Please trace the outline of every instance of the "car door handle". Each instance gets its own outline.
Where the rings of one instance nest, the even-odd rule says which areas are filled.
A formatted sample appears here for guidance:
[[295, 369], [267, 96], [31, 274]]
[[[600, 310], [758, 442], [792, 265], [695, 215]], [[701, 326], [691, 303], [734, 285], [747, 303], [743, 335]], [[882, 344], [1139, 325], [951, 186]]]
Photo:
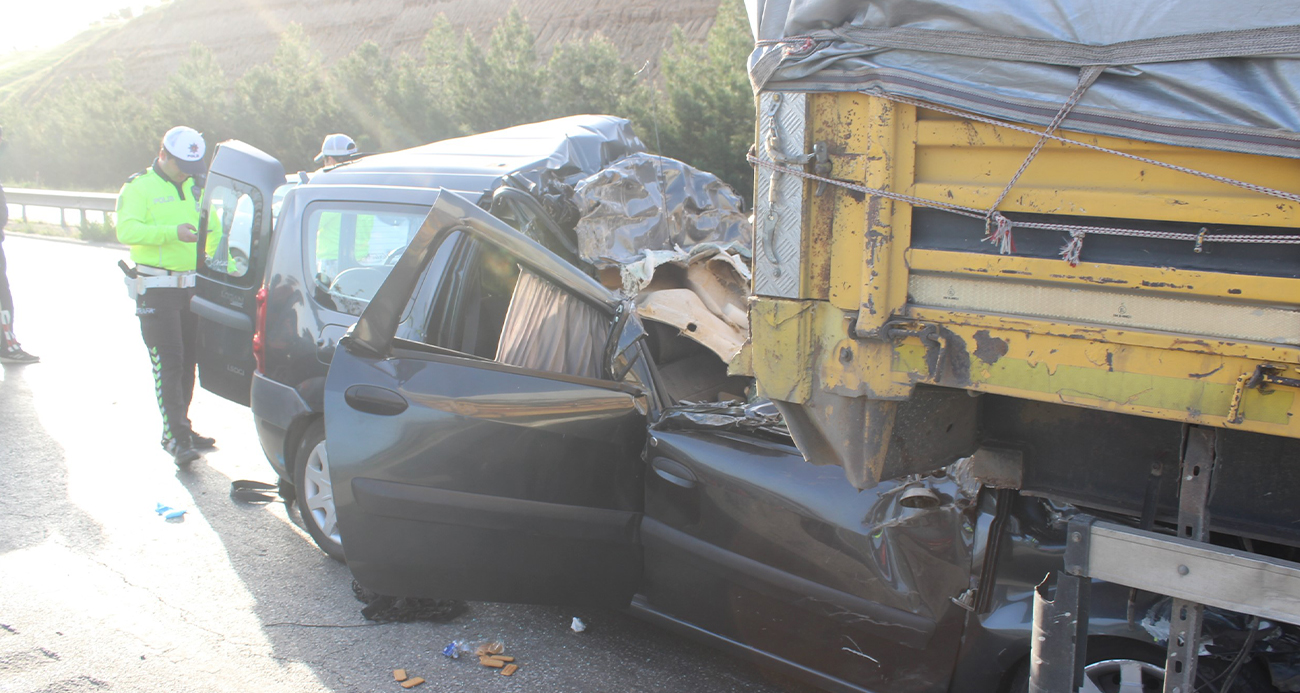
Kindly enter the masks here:
[[684, 465], [674, 460], [657, 456], [651, 463], [652, 468], [658, 476], [666, 481], [682, 488], [689, 489], [694, 488], [697, 484], [697, 479], [694, 473]]
[[391, 416], [399, 414], [407, 409], [408, 403], [406, 399], [398, 393], [389, 389], [371, 385], [359, 384], [349, 387], [345, 392], [345, 402], [355, 410], [378, 415]]

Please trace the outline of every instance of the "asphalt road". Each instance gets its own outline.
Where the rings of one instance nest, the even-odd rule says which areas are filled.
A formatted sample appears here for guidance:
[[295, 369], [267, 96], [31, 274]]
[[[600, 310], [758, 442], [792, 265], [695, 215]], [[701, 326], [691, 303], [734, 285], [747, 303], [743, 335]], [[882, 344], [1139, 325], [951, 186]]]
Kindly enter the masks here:
[[[0, 691], [400, 691], [390, 672], [401, 667], [429, 682], [417, 691], [786, 691], [748, 664], [612, 611], [472, 603], [465, 614], [448, 623], [372, 624], [361, 617], [347, 568], [322, 555], [282, 504], [241, 505], [228, 497], [232, 479], [273, 479], [256, 440], [249, 411], [199, 389], [190, 414], [200, 432], [218, 438], [219, 449], [183, 473], [159, 447], [160, 417], [154, 403], [148, 358], [116, 264], [125, 250], [11, 236], [3, 242], [16, 301], [16, 335], [43, 363], [3, 369], [0, 382]], [[447, 642], [500, 639], [522, 666], [514, 677], [505, 678], [466, 659], [450, 660], [439, 654]], [[154, 511], [158, 503], [188, 510], [181, 520], [166, 521]], [[590, 626], [581, 636], [568, 630], [575, 614]]]

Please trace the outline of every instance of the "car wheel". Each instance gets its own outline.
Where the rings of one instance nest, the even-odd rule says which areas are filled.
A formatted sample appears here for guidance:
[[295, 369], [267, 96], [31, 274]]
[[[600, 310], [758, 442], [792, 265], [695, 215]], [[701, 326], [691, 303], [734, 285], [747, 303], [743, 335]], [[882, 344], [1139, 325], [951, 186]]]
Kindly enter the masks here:
[[[1124, 638], [1099, 637], [1090, 639], [1084, 669], [1085, 681], [1079, 693], [1162, 693], [1164, 684], [1164, 650], [1153, 645]], [[1026, 693], [1029, 689], [1029, 662], [1026, 658], [1008, 690], [1012, 693]]]
[[326, 448], [323, 422], [318, 420], [307, 429], [299, 446], [295, 460], [295, 484], [298, 509], [305, 528], [320, 548], [332, 558], [341, 562], [346, 561], [338, 527], [332, 486], [329, 475], [328, 453]]

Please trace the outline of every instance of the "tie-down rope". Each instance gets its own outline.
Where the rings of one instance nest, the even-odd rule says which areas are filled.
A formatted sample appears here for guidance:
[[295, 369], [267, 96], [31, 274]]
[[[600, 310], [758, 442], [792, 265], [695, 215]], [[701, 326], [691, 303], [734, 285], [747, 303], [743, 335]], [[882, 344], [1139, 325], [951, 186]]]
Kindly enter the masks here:
[[[1158, 231], [1115, 227], [1103, 227], [1010, 220], [996, 210], [996, 205], [1003, 199], [1045, 142], [1051, 140], [1129, 159], [1207, 179], [1265, 195], [1300, 203], [1300, 195], [1152, 159], [1056, 135], [1053, 131], [1068, 112], [1072, 103], [1068, 100], [1046, 131], [1040, 131], [906, 97], [870, 90], [869, 95], [1037, 136], [1039, 140], [992, 208], [983, 209], [912, 196], [809, 173], [803, 170], [760, 159], [751, 153], [746, 158], [753, 165], [789, 175], [919, 207], [936, 209], [983, 220], [991, 229], [986, 239], [998, 244], [1002, 253], [1007, 255], [1012, 249], [1010, 232], [1014, 227], [1069, 232], [1070, 240], [1061, 249], [1061, 257], [1072, 266], [1078, 266], [1084, 238], [1087, 234], [1107, 235], [1195, 242], [1195, 251], [1200, 252], [1205, 243], [1300, 244], [1300, 236], [1281, 234], [1211, 234], [1204, 228], [1199, 233]], [[1082, 78], [1079, 86], [1087, 88]]]

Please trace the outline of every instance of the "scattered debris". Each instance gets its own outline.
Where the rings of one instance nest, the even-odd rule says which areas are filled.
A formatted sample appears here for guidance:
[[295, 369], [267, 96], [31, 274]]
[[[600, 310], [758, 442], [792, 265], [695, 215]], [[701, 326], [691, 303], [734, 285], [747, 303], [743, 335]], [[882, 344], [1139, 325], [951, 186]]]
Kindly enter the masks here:
[[783, 418], [770, 400], [760, 399], [748, 404], [737, 401], [730, 401], [706, 403], [683, 403], [667, 411], [652, 427], [657, 430], [731, 430], [767, 434], [783, 438], [789, 435]]
[[187, 511], [183, 509], [174, 509], [159, 502], [156, 507], [155, 512], [167, 520], [182, 519]]
[[494, 668], [503, 668], [507, 663], [494, 657], [486, 656], [480, 656], [479, 662], [482, 666]]
[[463, 614], [467, 609], [466, 602], [459, 600], [446, 600], [422, 598], [394, 597], [379, 594], [366, 589], [353, 580], [354, 597], [366, 605], [361, 612], [366, 619], [380, 623], [425, 621], [442, 622], [449, 621]]
[[393, 673], [394, 680], [400, 682], [407, 680], [409, 678], [405, 669], [395, 669]]
[[502, 641], [484, 642], [475, 648], [475, 654], [480, 657], [495, 655], [501, 655], [504, 651], [504, 644]]
[[508, 664], [502, 669], [500, 673], [504, 676], [510, 676], [514, 674], [518, 669], [518, 665], [511, 663], [513, 664]]
[[424, 683], [425, 679], [418, 677], [413, 677], [401, 682], [400, 684], [403, 688], [408, 689], [413, 688]]
[[267, 491], [278, 491], [278, 486], [264, 482], [249, 480], [236, 480], [231, 483], [230, 498], [236, 502], [254, 504], [272, 503], [278, 500], [278, 495], [273, 495]]
[[443, 648], [442, 653], [446, 657], [454, 659], [458, 659], [462, 653], [469, 652], [469, 648], [460, 641], [454, 641]]
[[586, 624], [578, 617], [573, 617], [571, 624], [571, 630], [575, 633], [580, 633], [584, 632], [587, 628]]

